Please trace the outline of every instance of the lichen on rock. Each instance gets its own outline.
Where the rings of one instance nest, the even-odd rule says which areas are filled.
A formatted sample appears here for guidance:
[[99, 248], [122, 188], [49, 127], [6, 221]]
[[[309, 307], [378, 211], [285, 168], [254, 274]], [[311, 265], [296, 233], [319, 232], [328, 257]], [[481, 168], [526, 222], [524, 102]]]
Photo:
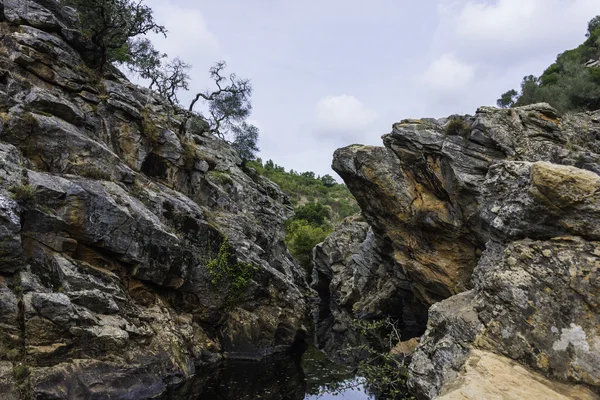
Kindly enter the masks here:
[[[284, 221], [292, 215], [291, 207], [277, 185], [246, 170], [236, 152], [224, 141], [198, 130], [182, 135], [178, 126], [182, 123], [164, 101], [151, 91], [132, 84], [117, 70], [109, 67], [103, 75], [85, 65], [85, 54], [90, 51], [73, 10], [53, 0], [6, 1], [2, 1], [0, 72], [0, 327], [0, 385], [8, 396], [17, 391], [33, 398], [77, 398], [82, 396], [139, 399], [155, 397], [223, 357], [259, 358], [288, 349], [308, 331], [305, 275], [284, 247]], [[216, 258], [223, 243], [227, 243], [229, 265], [243, 267], [242, 276], [227, 276], [216, 285], [211, 281], [210, 260]], [[4, 372], [11, 369], [24, 371], [16, 383]], [[252, 321], [252, 328], [236, 329]]]
[[[596, 398], [600, 390], [599, 318], [597, 276], [600, 270], [597, 246], [598, 209], [600, 202], [598, 141], [594, 134], [600, 130], [600, 114], [591, 112], [561, 116], [545, 103], [505, 110], [482, 106], [474, 116], [456, 116], [446, 119], [404, 120], [394, 125], [391, 133], [383, 136], [384, 147], [353, 145], [335, 151], [333, 165], [354, 195], [375, 238], [373, 252], [386, 262], [385, 273], [377, 279], [391, 281], [401, 273], [405, 291], [392, 291], [381, 301], [400, 305], [395, 313], [401, 320], [414, 299], [429, 309], [427, 327], [409, 365], [408, 386], [416, 398], [482, 398], [495, 395], [494, 388], [523, 380], [510, 390], [516, 398], [554, 393], [557, 397]], [[353, 271], [351, 263], [334, 270], [335, 262], [330, 262], [329, 282], [335, 282]], [[352, 246], [336, 249], [348, 259], [362, 254]], [[335, 298], [348, 291], [344, 286], [332, 287], [328, 297]], [[519, 376], [501, 376], [516, 365], [523, 369]], [[334, 303], [328, 308], [334, 316], [340, 313]], [[328, 259], [315, 258], [316, 267]], [[322, 245], [335, 240], [335, 234]]]

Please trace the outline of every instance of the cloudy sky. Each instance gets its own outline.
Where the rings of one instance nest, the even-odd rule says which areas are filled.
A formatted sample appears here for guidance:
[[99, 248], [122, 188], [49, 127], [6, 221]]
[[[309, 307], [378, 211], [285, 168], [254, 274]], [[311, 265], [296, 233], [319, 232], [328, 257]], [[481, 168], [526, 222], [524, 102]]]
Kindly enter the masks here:
[[381, 144], [381, 135], [389, 132], [393, 123], [405, 118], [440, 117], [458, 113], [473, 114], [479, 105], [493, 105], [500, 94], [511, 88], [517, 88], [524, 75], [538, 75], [563, 51], [577, 46], [583, 41], [588, 21], [600, 12], [600, 0], [246, 0], [145, 0], [155, 11], [155, 18], [169, 29], [168, 39], [154, 38], [155, 45], [171, 57], [179, 57], [193, 65], [191, 91], [180, 96], [186, 104], [195, 92], [209, 87], [208, 70], [215, 61], [225, 60], [230, 71], [252, 81], [254, 89], [252, 122], [260, 128], [260, 158], [273, 160], [287, 169], [335, 175], [330, 168], [333, 150], [354, 143]]

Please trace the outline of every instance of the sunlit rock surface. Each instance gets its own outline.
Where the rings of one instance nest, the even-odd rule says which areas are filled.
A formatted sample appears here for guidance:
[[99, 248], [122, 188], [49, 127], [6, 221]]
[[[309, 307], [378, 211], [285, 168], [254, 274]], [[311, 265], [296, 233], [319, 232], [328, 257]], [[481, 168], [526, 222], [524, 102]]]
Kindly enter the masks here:
[[[512, 109], [480, 108], [474, 116], [455, 116], [443, 119], [405, 120], [394, 125], [391, 133], [383, 136], [384, 147], [353, 145], [337, 150], [332, 164], [355, 196], [377, 244], [373, 251], [386, 261], [386, 271], [379, 279], [394, 282], [395, 276], [404, 276], [402, 283], [411, 293], [408, 297], [397, 291], [386, 302], [398, 304], [397, 316], [409, 307], [403, 300], [413, 299], [430, 308], [427, 329], [410, 363], [408, 385], [417, 398], [434, 398], [443, 393], [446, 398], [494, 398], [497, 388], [515, 386], [509, 398], [555, 398], [595, 398], [600, 390], [600, 332], [598, 236], [600, 197], [600, 112], [559, 116], [549, 105], [541, 104]], [[329, 279], [333, 282], [353, 270], [348, 265]], [[517, 375], [501, 376], [519, 364], [523, 367]], [[486, 355], [478, 365], [472, 360], [484, 351]], [[345, 292], [343, 287], [335, 289], [332, 298]]]

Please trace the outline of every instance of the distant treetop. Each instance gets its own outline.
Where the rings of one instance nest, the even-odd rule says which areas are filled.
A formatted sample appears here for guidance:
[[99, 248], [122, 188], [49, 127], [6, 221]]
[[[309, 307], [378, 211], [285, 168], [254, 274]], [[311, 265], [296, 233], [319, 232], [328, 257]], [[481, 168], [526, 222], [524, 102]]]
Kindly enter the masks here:
[[498, 106], [503, 108], [524, 105], [541, 102], [548, 102], [561, 113], [578, 110], [595, 110], [600, 109], [600, 69], [597, 62], [600, 58], [600, 15], [590, 20], [587, 27], [586, 40], [578, 47], [558, 55], [555, 63], [548, 67], [540, 77], [532, 75], [524, 77], [521, 86], [520, 92], [512, 89], [503, 94], [497, 101]]

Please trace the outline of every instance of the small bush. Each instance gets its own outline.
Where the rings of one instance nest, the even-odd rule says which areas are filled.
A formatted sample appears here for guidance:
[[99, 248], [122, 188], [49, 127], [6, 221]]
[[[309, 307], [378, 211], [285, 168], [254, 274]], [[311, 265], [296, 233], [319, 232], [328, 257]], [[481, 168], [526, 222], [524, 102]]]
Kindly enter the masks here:
[[231, 263], [232, 259], [227, 238], [225, 238], [220, 247], [217, 255], [206, 263], [206, 267], [210, 275], [211, 283], [214, 287], [227, 287], [224, 285], [229, 284], [228, 290], [227, 301], [230, 305], [239, 302], [247, 287], [250, 281], [254, 276], [257, 267], [250, 264], [244, 263]]
[[471, 127], [468, 123], [463, 120], [459, 118], [451, 118], [445, 127], [445, 134], [449, 136], [455, 136], [459, 135], [465, 139], [471, 131]]
[[20, 203], [27, 203], [31, 201], [34, 197], [36, 192], [34, 187], [28, 184], [13, 186], [10, 190], [12, 193], [12, 198]]
[[196, 152], [196, 147], [193, 142], [187, 141], [182, 142], [183, 153], [182, 158], [183, 156], [184, 169], [188, 170], [192, 170], [197, 159]]
[[24, 123], [29, 126], [33, 126], [37, 125], [38, 121], [38, 120], [32, 113], [28, 112], [23, 114], [22, 115], [21, 117]]
[[213, 180], [214, 181], [223, 185], [231, 185], [234, 183], [232, 177], [231, 179], [230, 175], [224, 172], [218, 171], [211, 171], [209, 174], [210, 176]]
[[149, 111], [150, 110], [144, 109], [141, 114], [142, 115], [141, 128], [143, 135], [148, 138], [154, 143], [158, 142], [159, 133], [159, 129], [155, 122], [153, 121]]

